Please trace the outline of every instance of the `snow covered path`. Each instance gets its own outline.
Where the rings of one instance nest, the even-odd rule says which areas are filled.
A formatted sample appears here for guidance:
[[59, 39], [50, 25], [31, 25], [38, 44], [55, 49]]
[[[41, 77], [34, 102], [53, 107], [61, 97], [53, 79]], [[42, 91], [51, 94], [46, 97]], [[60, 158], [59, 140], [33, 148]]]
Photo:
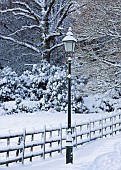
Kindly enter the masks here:
[[16, 165], [15, 167], [11, 167], [7, 168], [8, 167], [2, 168], [0, 168], [0, 170], [41, 170], [66, 170], [121, 170], [121, 134], [113, 137], [112, 137], [101, 139], [96, 140], [85, 144], [79, 147], [74, 149], [74, 162], [75, 163], [66, 165], [65, 162], [65, 153], [64, 153], [61, 155], [55, 155], [55, 156], [51, 158], [47, 158], [46, 160], [40, 160], [40, 162], [36, 162], [30, 163], [27, 165], [21, 166], [23, 165]]
[[[80, 149], [81, 153], [80, 159], [78, 154], [75, 155], [79, 160], [74, 161], [78, 163], [80, 161], [80, 170], [109, 170], [107, 169], [114, 170], [119, 170], [117, 169], [115, 169], [117, 164], [117, 168], [120, 167], [119, 169], [120, 169], [121, 170], [121, 140], [120, 142], [121, 135], [117, 136], [109, 138], [99, 139], [95, 141], [88, 143], [82, 146], [82, 149]], [[80, 155], [79, 151], [78, 152]]]

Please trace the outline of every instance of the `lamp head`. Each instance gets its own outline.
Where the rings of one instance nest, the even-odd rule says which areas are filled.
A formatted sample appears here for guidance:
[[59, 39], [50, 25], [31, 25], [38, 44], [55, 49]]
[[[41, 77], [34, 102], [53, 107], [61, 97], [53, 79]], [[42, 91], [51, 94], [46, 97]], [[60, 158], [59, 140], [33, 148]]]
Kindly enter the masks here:
[[66, 35], [63, 39], [62, 41], [64, 42], [65, 50], [67, 52], [74, 52], [75, 44], [77, 41], [74, 37], [72, 32], [72, 28], [70, 26]]

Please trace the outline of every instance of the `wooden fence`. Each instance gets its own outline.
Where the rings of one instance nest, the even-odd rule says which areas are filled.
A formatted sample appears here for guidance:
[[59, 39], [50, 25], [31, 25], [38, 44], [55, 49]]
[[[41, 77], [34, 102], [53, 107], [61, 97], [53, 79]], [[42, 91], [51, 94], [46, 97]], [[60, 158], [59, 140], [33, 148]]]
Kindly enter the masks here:
[[[46, 125], [43, 129], [39, 130], [35, 130], [29, 131], [24, 130], [23, 132], [16, 134], [11, 133], [4, 135], [0, 135], [0, 165], [4, 165], [8, 166], [10, 163], [14, 163], [21, 162], [23, 165], [25, 161], [33, 161], [34, 158], [41, 157], [45, 160], [45, 156], [51, 156], [55, 152], [62, 153], [62, 150], [65, 149], [66, 145], [66, 141], [67, 127], [65, 126], [60, 125], [59, 127], [55, 128], [46, 128]], [[113, 135], [121, 131], [121, 111], [120, 113], [116, 113], [112, 115], [108, 115], [108, 116], [90, 120], [85, 121], [81, 123], [77, 124], [76, 123], [72, 125], [72, 132], [73, 146], [76, 147], [85, 143], [96, 139], [105, 137], [109, 135]]]

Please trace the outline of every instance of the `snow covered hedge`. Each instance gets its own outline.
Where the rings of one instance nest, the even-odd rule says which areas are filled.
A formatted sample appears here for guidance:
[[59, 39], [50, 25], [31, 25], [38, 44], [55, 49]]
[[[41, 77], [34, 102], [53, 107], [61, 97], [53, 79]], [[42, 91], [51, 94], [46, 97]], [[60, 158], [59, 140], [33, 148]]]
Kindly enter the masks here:
[[[15, 72], [10, 69], [12, 68], [7, 67], [0, 71], [1, 72], [0, 77], [0, 99], [1, 103], [3, 103], [9, 101], [15, 101], [16, 105], [16, 107], [9, 110], [2, 104], [1, 105], [7, 112], [9, 114], [16, 113], [24, 111], [25, 112], [32, 112], [39, 109], [40, 110], [48, 110], [52, 108], [56, 110], [57, 111], [66, 111], [67, 109], [67, 77], [66, 68], [64, 67], [60, 67], [52, 66], [43, 60], [41, 63], [42, 64], [34, 65], [32, 71], [26, 71], [20, 76], [18, 76]], [[100, 112], [101, 110], [106, 111], [113, 111], [115, 108], [116, 104], [116, 100], [109, 100], [117, 97], [118, 102], [120, 103], [119, 99], [121, 99], [121, 95], [119, 91], [115, 92], [113, 96], [112, 95], [110, 99], [105, 98], [101, 100], [102, 96], [98, 97], [97, 96], [82, 98], [82, 97], [79, 92], [78, 87], [82, 86], [82, 89], [85, 84], [84, 84], [82, 79], [80, 78], [74, 77], [72, 81], [72, 107], [75, 112], [79, 113]], [[22, 100], [37, 101], [38, 101], [37, 107], [31, 108], [21, 103]]]

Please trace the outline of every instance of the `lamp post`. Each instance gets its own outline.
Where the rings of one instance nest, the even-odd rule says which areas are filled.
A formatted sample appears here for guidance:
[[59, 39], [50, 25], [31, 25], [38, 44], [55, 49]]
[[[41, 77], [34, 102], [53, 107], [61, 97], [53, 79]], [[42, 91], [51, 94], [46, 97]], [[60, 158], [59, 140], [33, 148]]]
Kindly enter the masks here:
[[71, 163], [73, 163], [73, 151], [72, 136], [71, 121], [71, 57], [74, 51], [75, 45], [75, 44], [77, 41], [73, 36], [72, 30], [70, 26], [66, 35], [63, 39], [62, 41], [63, 41], [65, 48], [66, 55], [68, 59], [68, 77], [67, 75], [68, 81], [68, 129], [67, 133], [66, 146], [66, 164]]

